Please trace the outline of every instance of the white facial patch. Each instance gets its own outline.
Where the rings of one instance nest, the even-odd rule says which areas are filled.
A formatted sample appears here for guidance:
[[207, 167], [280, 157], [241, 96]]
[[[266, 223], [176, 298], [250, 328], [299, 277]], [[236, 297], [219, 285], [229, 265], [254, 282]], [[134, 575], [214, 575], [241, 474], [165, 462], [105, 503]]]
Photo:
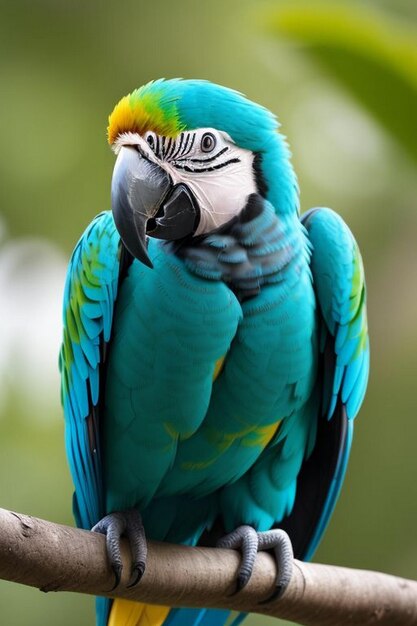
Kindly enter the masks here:
[[201, 213], [200, 221], [195, 236], [207, 233], [226, 223], [235, 216], [244, 208], [248, 196], [257, 191], [253, 167], [254, 156], [252, 152], [238, 147], [227, 133], [211, 128], [203, 128], [193, 131], [182, 132], [175, 139], [158, 135], [149, 131], [142, 137], [135, 133], [124, 133], [116, 140], [114, 148], [116, 154], [122, 145], [138, 145], [142, 153], [150, 160], [160, 165], [171, 177], [174, 184], [183, 183], [192, 191], [199, 205]]

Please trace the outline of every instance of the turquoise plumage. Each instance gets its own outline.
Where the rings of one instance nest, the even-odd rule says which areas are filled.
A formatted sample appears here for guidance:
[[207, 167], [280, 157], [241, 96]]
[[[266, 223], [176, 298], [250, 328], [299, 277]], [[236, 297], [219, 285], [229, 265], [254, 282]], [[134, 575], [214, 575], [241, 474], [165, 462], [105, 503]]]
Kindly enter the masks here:
[[[363, 402], [369, 370], [369, 346], [366, 321], [364, 272], [358, 246], [344, 221], [330, 209], [316, 208], [299, 218], [297, 185], [283, 138], [276, 132], [277, 122], [269, 112], [233, 91], [201, 81], [156, 81], [121, 101], [110, 119], [109, 137], [114, 141], [125, 135], [166, 137], [166, 147], [155, 152], [159, 164], [172, 174], [171, 160], [187, 133], [199, 128], [221, 131], [243, 151], [232, 165], [244, 161], [244, 155], [253, 152], [254, 192], [236, 214], [212, 231], [165, 241], [150, 237], [146, 246], [152, 269], [131, 256], [132, 240], [120, 238], [120, 219], [107, 212], [96, 217], [80, 239], [70, 260], [64, 297], [64, 336], [60, 359], [67, 453], [75, 485], [74, 510], [78, 526], [90, 528], [109, 512], [138, 508], [149, 538], [193, 545], [219, 527], [226, 533], [245, 523], [261, 532], [280, 525], [289, 532], [297, 558], [311, 558], [329, 520], [344, 477], [353, 431], [353, 420]], [[226, 611], [177, 610], [162, 614], [151, 623], [172, 626], [224, 624], [229, 615]], [[189, 171], [209, 158], [211, 176], [225, 180], [220, 160], [217, 174], [212, 166], [221, 156], [203, 156], [187, 159]], [[109, 602], [98, 602], [98, 624], [107, 624]], [[113, 611], [109, 624], [123, 624]], [[147, 168], [157, 162], [153, 155], [146, 156]], [[133, 625], [145, 623], [142, 609]], [[186, 183], [193, 190], [190, 173]]]

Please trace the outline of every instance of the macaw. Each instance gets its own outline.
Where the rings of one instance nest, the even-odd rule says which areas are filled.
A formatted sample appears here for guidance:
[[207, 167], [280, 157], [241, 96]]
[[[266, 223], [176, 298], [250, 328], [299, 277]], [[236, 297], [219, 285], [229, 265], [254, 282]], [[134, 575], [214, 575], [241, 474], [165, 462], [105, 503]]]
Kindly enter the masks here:
[[[63, 307], [64, 329], [60, 361], [67, 455], [75, 487], [73, 509], [78, 526], [106, 534], [108, 554], [117, 586], [121, 576], [120, 535], [128, 536], [133, 558], [131, 585], [138, 584], [146, 565], [146, 538], [193, 545], [201, 542], [239, 549], [242, 559], [236, 582], [238, 591], [248, 582], [258, 549], [273, 549], [279, 566], [276, 595], [284, 592], [291, 575], [292, 556], [310, 560], [329, 521], [344, 478], [353, 432], [353, 421], [363, 401], [368, 379], [369, 357], [364, 270], [357, 242], [340, 216], [328, 208], [313, 208], [300, 218], [298, 186], [287, 145], [274, 114], [235, 91], [206, 81], [173, 79], [150, 82], [120, 100], [109, 117], [108, 140], [116, 155], [111, 190], [112, 210], [95, 217], [75, 247], [68, 268]], [[232, 620], [227, 610], [172, 609], [120, 600], [97, 599], [97, 626], [220, 626]]]

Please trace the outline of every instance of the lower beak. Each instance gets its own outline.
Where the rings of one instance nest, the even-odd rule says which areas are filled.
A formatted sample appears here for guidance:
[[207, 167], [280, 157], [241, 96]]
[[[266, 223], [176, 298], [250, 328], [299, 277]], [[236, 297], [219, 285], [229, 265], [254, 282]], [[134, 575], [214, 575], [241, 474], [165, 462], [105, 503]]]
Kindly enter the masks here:
[[118, 155], [113, 173], [111, 194], [112, 198], [112, 209], [116, 227], [125, 246], [132, 255], [147, 266], [152, 267], [152, 263], [147, 253], [146, 234], [162, 239], [177, 240], [194, 233], [198, 225], [199, 217], [198, 205], [191, 191], [183, 184], [173, 185], [170, 176], [157, 164], [149, 160], [138, 151], [135, 146], [123, 146]]

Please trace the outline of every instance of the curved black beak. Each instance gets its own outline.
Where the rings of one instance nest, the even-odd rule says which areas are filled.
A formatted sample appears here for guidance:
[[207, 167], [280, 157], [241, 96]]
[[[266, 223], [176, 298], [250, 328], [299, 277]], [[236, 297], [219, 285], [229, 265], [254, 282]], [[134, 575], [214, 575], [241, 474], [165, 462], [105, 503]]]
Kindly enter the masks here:
[[153, 267], [147, 252], [146, 235], [168, 240], [177, 240], [194, 233], [198, 225], [199, 217], [199, 209], [192, 193], [185, 184], [173, 185], [170, 176], [156, 163], [149, 160], [134, 146], [122, 146], [118, 155], [113, 173], [111, 194], [113, 215], [117, 229], [125, 246], [132, 255], [147, 266]]

